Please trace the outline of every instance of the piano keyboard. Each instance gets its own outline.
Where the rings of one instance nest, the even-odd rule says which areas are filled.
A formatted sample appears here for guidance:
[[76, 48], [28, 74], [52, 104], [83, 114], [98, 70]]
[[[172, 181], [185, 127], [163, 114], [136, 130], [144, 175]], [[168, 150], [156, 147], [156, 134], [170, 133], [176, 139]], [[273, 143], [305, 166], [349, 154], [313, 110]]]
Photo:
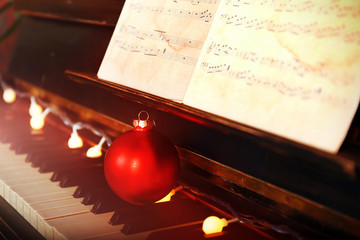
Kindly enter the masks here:
[[[29, 116], [25, 111], [17, 109], [16, 104], [12, 105], [0, 104], [0, 195], [46, 239], [130, 239], [207, 239], [201, 229], [201, 221], [211, 215], [230, 217], [221, 211], [216, 211], [200, 201], [189, 192], [182, 190], [178, 191], [170, 202], [154, 204], [145, 206], [135, 206], [124, 202], [116, 197], [107, 185], [102, 170], [102, 159], [89, 159], [83, 156], [84, 149], [78, 150], [70, 150], [66, 145], [70, 134], [48, 124], [40, 131], [32, 131], [29, 127]], [[277, 239], [274, 235], [251, 228], [245, 224], [233, 223], [221, 234], [212, 239], [237, 239], [241, 236], [247, 239]]]

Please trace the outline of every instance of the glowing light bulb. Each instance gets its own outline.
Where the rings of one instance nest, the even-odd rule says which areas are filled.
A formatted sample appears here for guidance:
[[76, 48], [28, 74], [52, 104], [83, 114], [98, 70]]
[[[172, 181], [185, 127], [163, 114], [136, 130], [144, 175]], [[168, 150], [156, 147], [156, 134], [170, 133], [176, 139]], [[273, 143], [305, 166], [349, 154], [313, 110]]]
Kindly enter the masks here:
[[41, 129], [44, 125], [45, 121], [45, 118], [50, 111], [51, 110], [47, 108], [42, 114], [35, 116], [32, 117], [30, 121], [30, 124], [33, 129], [37, 130]]
[[3, 100], [7, 103], [13, 103], [16, 99], [16, 92], [11, 88], [5, 88], [3, 94]]
[[157, 201], [156, 203], [159, 203], [166, 202], [170, 201], [172, 196], [175, 194], [175, 190], [173, 190], [175, 189], [171, 190], [169, 194], [168, 194], [163, 198]]
[[29, 109], [29, 113], [32, 117], [40, 115], [43, 111], [42, 107], [38, 104], [36, 102], [34, 97], [31, 97], [31, 104]]
[[101, 156], [102, 155], [101, 148], [100, 146], [96, 145], [92, 147], [87, 150], [86, 156], [90, 158], [96, 158]]
[[73, 127], [73, 131], [70, 138], [69, 137], [68, 144], [69, 148], [75, 149], [73, 148], [81, 148], [83, 146], [83, 142], [79, 135], [78, 134], [75, 127], [74, 129]]
[[36, 116], [35, 116], [31, 118], [30, 123], [31, 127], [36, 130], [38, 130], [42, 128], [43, 128], [44, 124], [44, 122], [45, 118], [40, 115]]
[[228, 225], [228, 221], [224, 218], [221, 219], [215, 216], [210, 216], [204, 220], [202, 228], [205, 234], [211, 234], [218, 233], [222, 232], [223, 227], [227, 226]]
[[86, 156], [90, 158], [96, 158], [101, 156], [102, 154], [101, 148], [106, 139], [104, 138], [106, 137], [102, 137], [99, 143], [96, 145], [92, 147], [87, 150]]

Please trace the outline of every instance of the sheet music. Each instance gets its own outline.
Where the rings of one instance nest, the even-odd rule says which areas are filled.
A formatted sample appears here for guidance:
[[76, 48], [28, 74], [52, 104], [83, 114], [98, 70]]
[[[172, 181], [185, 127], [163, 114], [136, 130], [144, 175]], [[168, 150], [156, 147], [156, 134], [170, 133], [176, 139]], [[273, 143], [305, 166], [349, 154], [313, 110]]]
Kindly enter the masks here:
[[125, 4], [104, 58], [98, 73], [99, 78], [107, 80], [134, 88], [160, 96], [182, 102], [198, 58], [214, 17], [218, 4], [218, 0], [149, 0], [145, 1], [135, 0], [127, 0]]
[[331, 152], [337, 152], [346, 134], [359, 103], [360, 95], [360, 1], [320, 0], [225, 0], [220, 3], [218, 11], [200, 57], [187, 93], [184, 99], [184, 103], [284, 137], [317, 148]]

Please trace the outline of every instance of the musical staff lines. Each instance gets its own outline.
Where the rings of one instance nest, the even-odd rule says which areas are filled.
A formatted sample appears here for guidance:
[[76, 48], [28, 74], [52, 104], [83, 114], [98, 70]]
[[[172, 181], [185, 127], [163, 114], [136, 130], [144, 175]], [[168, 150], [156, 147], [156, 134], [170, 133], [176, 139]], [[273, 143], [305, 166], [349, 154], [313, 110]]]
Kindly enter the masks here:
[[126, 51], [134, 53], [140, 53], [144, 55], [145, 56], [153, 57], [157, 57], [168, 60], [184, 64], [195, 66], [198, 59], [181, 54], [179, 54], [171, 51], [166, 48], [154, 48], [147, 46], [131, 43], [118, 39], [116, 41], [117, 48], [118, 47]]
[[305, 74], [311, 71], [308, 67], [304, 65], [294, 58], [292, 61], [286, 60], [280, 59], [282, 58], [270, 57], [260, 56], [259, 54], [254, 52], [241, 50], [235, 47], [230, 46], [226, 44], [222, 44], [213, 42], [209, 44], [207, 49], [207, 53], [219, 56], [235, 57], [238, 61], [242, 60], [243, 61], [251, 62], [257, 64], [264, 65], [273, 68], [277, 68], [282, 70], [289, 69], [295, 73], [300, 77], [304, 77]]
[[122, 25], [119, 29], [118, 33], [123, 33], [131, 35], [142, 40], [150, 39], [153, 40], [159, 41], [166, 42], [169, 44], [174, 44], [186, 47], [192, 48], [201, 49], [203, 45], [203, 41], [193, 40], [194, 39], [183, 38], [172, 35], [166, 33], [166, 31], [159, 30], [147, 31], [141, 31], [136, 28], [136, 27], [129, 25]]
[[176, 3], [181, 2], [188, 2], [192, 4], [190, 5], [206, 4], [215, 4], [213, 5], [217, 4], [218, 1], [216, 0], [171, 0]]
[[356, 18], [360, 16], [360, 9], [359, 4], [356, 8], [352, 2], [350, 5], [343, 4], [339, 4], [339, 1], [334, 1], [330, 4], [325, 4], [320, 1], [316, 1], [306, 0], [302, 1], [282, 0], [227, 0], [225, 4], [235, 7], [250, 6], [248, 5], [256, 6], [260, 6], [268, 8], [272, 8], [274, 11], [281, 12], [292, 12], [290, 13], [302, 12], [313, 13], [319, 15], [333, 15], [339, 18], [347, 17], [351, 17]]
[[276, 23], [275, 21], [268, 19], [264, 19], [252, 18], [245, 16], [232, 15], [226, 14], [221, 14], [220, 19], [227, 25], [233, 25], [234, 27], [241, 28], [259, 30], [263, 30], [271, 32], [282, 33], [287, 33], [298, 36], [303, 35], [311, 35], [317, 39], [332, 38], [341, 38], [343, 42], [350, 43], [354, 43], [360, 45], [360, 29], [356, 30], [350, 30], [346, 25], [341, 23], [335, 26], [321, 26], [315, 21], [310, 23], [304, 24], [300, 24], [291, 22], [291, 21], [283, 23]]
[[301, 86], [290, 85], [286, 83], [275, 79], [268, 76], [261, 76], [261, 74], [252, 72], [250, 69], [244, 70], [235, 69], [234, 71], [231, 64], [221, 64], [215, 65], [208, 62], [201, 62], [201, 68], [208, 74], [219, 74], [228, 78], [231, 78], [242, 81], [244, 83], [249, 86], [260, 86], [266, 88], [271, 88], [275, 90], [281, 94], [290, 97], [298, 97], [304, 100], [308, 100], [313, 98], [318, 97], [322, 94], [322, 88], [318, 86], [316, 87], [309, 88]]
[[138, 13], [146, 12], [156, 14], [163, 14], [172, 16], [177, 17], [188, 18], [202, 20], [205, 22], [209, 22], [212, 20], [213, 16], [213, 12], [212, 12], [208, 9], [206, 9], [202, 11], [197, 11], [182, 9], [171, 8], [167, 8], [155, 6], [148, 6], [141, 3], [133, 3], [135, 4], [130, 4], [130, 9]]
[[[262, 55], [258, 53], [250, 51], [247, 51], [222, 43], [211, 42], [207, 48], [207, 54], [212, 55], [216, 57], [226, 57], [232, 59], [228, 61], [234, 61], [234, 58], [237, 62], [242, 61], [250, 63], [254, 65], [265, 66], [278, 69], [281, 71], [287, 70], [295, 73], [298, 77], [302, 78], [306, 78], [308, 74], [310, 76], [315, 76], [325, 78], [338, 85], [346, 85], [354, 81], [355, 81], [355, 76], [350, 74], [344, 74], [338, 80], [338, 76], [333, 76], [333, 74], [325, 69], [322, 63], [320, 62], [316, 64], [310, 65], [305, 64], [294, 57], [291, 59], [283, 59], [279, 57], [273, 56], [271, 57]], [[214, 69], [212, 68], [207, 71], [214, 71]]]

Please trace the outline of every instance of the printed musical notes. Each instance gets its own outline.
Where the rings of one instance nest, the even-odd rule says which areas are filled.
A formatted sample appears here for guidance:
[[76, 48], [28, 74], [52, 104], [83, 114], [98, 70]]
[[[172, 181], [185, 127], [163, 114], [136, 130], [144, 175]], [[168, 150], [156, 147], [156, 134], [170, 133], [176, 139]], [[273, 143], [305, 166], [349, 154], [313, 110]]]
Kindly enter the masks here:
[[316, 1], [312, 0], [226, 0], [221, 2], [198, 62], [184, 100], [185, 104], [237, 121], [328, 152], [337, 152], [347, 132], [349, 126], [358, 106], [360, 98], [360, 7], [359, 1], [331, 0]]
[[135, 36], [135, 37], [145, 41], [148, 40], [154, 40], [166, 42], [169, 44], [174, 45], [179, 45], [183, 47], [187, 47], [201, 49], [203, 44], [203, 41], [194, 40], [194, 39], [183, 38], [176, 36], [167, 34], [166, 31], [158, 30], [146, 31], [148, 30], [139, 31], [136, 27], [129, 25], [127, 26], [120, 26], [119, 29], [118, 33], [123, 33]]
[[190, 2], [192, 5], [205, 4], [214, 4], [214, 5], [218, 3], [218, 0], [172, 0], [177, 3], [178, 2], [182, 1], [186, 2]]
[[325, 2], [313, 0], [302, 1], [282, 0], [226, 0], [226, 5], [230, 5], [234, 7], [251, 6], [260, 6], [280, 12], [297, 13], [308, 13], [320, 15], [333, 15], [337, 17], [337, 18], [350, 17], [356, 18], [360, 16], [360, 12], [358, 3], [342, 1], [327, 1]]
[[125, 4], [106, 53], [98, 73], [98, 77], [114, 82], [177, 101], [182, 101], [198, 59], [200, 53], [214, 17], [218, 4], [218, 0], [169, 0], [163, 1], [149, 0], [145, 1], [135, 0], [127, 0]]
[[172, 61], [190, 65], [195, 66], [197, 59], [195, 58], [169, 51], [168, 48], [159, 49], [159, 48], [144, 47], [143, 45], [138, 45], [134, 44], [118, 39], [116, 42], [117, 47], [118, 47], [126, 51], [128, 51], [134, 53], [142, 53], [143, 55], [162, 58], [165, 59]]
[[[237, 70], [238, 69], [233, 70], [230, 64], [211, 65], [210, 63], [204, 62], [200, 65], [206, 72], [208, 74], [218, 74], [229, 79], [235, 79], [240, 82], [249, 86], [259, 86], [263, 88], [271, 88], [277, 91], [281, 94], [288, 97], [298, 97], [304, 100], [312, 99], [317, 98], [318, 100], [321, 96], [324, 101], [326, 99], [322, 94], [322, 88], [314, 86], [306, 87], [301, 86], [303, 85], [290, 84], [280, 81], [278, 81], [276, 77], [268, 76], [261, 73], [254, 72], [250, 69], [241, 71]], [[340, 98], [338, 104], [341, 101]]]
[[329, 152], [336, 152], [340, 146], [358, 106], [360, 95], [360, 1], [334, 0], [201, 0], [173, 0], [155, 1], [127, 0], [120, 17], [98, 73], [98, 77], [114, 82], [177, 101], [182, 101], [186, 104], [281, 136]]
[[150, 6], [142, 4], [143, 3], [138, 3], [134, 4], [130, 4], [130, 9], [140, 14], [146, 13], [150, 13], [163, 14], [175, 17], [180, 17], [196, 19], [202, 19], [206, 22], [210, 22], [213, 16], [213, 13], [207, 9], [206, 9], [202, 11], [196, 11], [184, 9], [172, 8], [167, 8], [150, 5]]

